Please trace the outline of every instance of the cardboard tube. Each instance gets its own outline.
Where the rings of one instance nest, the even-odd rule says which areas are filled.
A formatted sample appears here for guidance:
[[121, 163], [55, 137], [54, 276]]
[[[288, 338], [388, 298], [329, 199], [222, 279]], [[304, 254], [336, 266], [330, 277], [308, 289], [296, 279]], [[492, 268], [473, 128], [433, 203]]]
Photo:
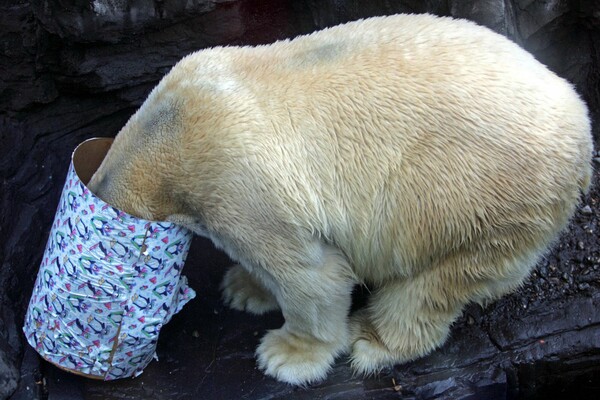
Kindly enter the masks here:
[[171, 223], [143, 220], [128, 214], [106, 203], [89, 191], [85, 185], [102, 162], [112, 143], [112, 138], [95, 138], [83, 142], [74, 152], [28, 309], [23, 330], [29, 343], [48, 361], [66, 370], [91, 378], [109, 380], [139, 375], [154, 356], [160, 328], [196, 294], [187, 285], [187, 280], [181, 273], [192, 237], [189, 230]]

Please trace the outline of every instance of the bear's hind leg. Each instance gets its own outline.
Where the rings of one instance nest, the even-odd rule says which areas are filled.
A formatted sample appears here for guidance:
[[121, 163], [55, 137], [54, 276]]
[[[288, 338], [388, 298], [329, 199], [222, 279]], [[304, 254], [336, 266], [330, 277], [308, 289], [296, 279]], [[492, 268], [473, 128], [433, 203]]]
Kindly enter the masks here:
[[351, 358], [352, 366], [357, 372], [367, 374], [376, 373], [384, 367], [412, 360], [427, 354], [444, 343], [448, 335], [451, 324], [469, 301], [485, 299], [496, 295], [490, 290], [493, 280], [469, 272], [455, 257], [445, 261], [415, 276], [385, 283], [373, 293], [366, 308], [355, 313], [350, 320], [350, 330], [352, 350]]
[[279, 309], [279, 306], [274, 295], [248, 271], [240, 265], [233, 265], [226, 273], [222, 282], [221, 287], [224, 301], [230, 308], [241, 311], [246, 311], [258, 315]]
[[436, 309], [429, 305], [425, 295], [420, 293], [421, 287], [414, 279], [405, 281], [389, 283], [377, 290], [372, 296], [367, 307], [351, 316], [350, 325], [350, 331], [352, 347], [351, 360], [352, 367], [359, 373], [368, 374], [377, 373], [384, 367], [414, 359], [429, 353], [444, 342], [449, 332], [449, 328], [461, 309], [461, 305], [457, 304], [446, 309]]

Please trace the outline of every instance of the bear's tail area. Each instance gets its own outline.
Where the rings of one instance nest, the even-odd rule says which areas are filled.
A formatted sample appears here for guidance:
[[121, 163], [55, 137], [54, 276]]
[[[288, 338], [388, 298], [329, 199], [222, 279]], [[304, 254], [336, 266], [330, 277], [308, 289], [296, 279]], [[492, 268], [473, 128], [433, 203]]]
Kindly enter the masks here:
[[589, 110], [585, 102], [577, 95], [579, 108], [575, 114], [580, 134], [577, 135], [579, 147], [579, 153], [581, 158], [580, 171], [577, 182], [579, 186], [581, 197], [586, 196], [589, 192], [591, 188], [593, 173], [593, 169], [592, 160], [594, 148], [594, 143], [592, 133], [591, 119], [590, 117]]
[[591, 163], [589, 163], [589, 167], [587, 168], [586, 173], [585, 173], [580, 181], [580, 189], [582, 197], [588, 195], [591, 188], [591, 183], [593, 172], [593, 167]]
[[594, 169], [592, 164], [593, 148], [594, 150], [591, 129], [591, 124], [588, 122], [587, 136], [588, 140], [582, 147], [586, 147], [583, 150], [583, 154], [585, 154], [585, 159], [582, 172], [578, 181], [580, 190], [582, 197], [588, 195], [591, 188], [593, 172]]

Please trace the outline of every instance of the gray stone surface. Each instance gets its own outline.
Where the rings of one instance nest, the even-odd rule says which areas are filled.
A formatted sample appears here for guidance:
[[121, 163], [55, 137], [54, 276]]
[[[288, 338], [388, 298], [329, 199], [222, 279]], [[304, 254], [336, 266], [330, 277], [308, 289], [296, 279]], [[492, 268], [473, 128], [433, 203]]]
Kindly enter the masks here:
[[0, 336], [0, 399], [6, 398], [12, 394], [16, 388], [19, 377], [19, 374], [14, 358], [10, 356], [13, 352]]
[[12, 400], [39, 400], [47, 398], [47, 379], [42, 373], [40, 367], [41, 360], [37, 353], [32, 347], [25, 346], [23, 357], [21, 361], [20, 374], [18, 385], [10, 398]]

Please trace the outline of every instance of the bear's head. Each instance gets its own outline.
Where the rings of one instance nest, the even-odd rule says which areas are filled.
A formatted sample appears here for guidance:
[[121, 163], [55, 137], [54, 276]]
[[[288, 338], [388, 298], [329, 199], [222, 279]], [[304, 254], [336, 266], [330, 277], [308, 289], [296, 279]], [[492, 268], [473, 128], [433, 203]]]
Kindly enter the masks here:
[[177, 143], [181, 127], [180, 108], [175, 100], [151, 95], [148, 99], [117, 135], [103, 162], [88, 183], [88, 188], [96, 195], [109, 204], [132, 215], [149, 220], [164, 220], [167, 216], [178, 212], [175, 196], [172, 189], [180, 163]]

